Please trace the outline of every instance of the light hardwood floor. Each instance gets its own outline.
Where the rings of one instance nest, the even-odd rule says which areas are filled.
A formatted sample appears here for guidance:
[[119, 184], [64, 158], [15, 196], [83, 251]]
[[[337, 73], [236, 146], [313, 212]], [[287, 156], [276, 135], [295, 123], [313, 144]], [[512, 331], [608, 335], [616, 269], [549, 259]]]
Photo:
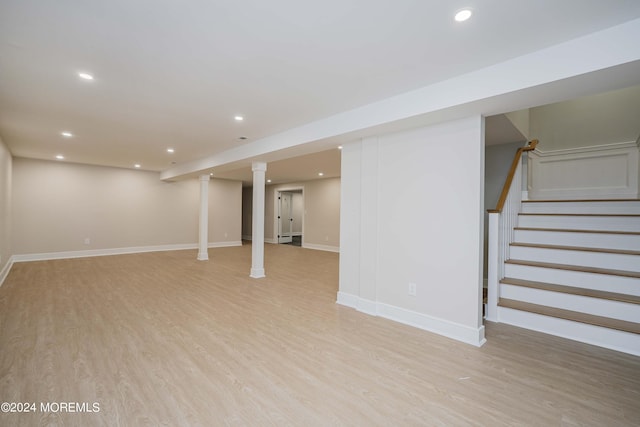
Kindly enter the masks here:
[[487, 324], [487, 344], [477, 348], [335, 304], [338, 278], [338, 255], [283, 245], [266, 245], [267, 279], [250, 279], [250, 245], [211, 250], [209, 262], [197, 262], [195, 251], [179, 251], [15, 264], [0, 292], [0, 400], [12, 402], [98, 402], [99, 413], [60, 413], [0, 414], [0, 425], [143, 426], [203, 426], [226, 425], [318, 426], [333, 425], [366, 426], [388, 425], [487, 426], [520, 425], [561, 426], [640, 426], [640, 358], [504, 325]]

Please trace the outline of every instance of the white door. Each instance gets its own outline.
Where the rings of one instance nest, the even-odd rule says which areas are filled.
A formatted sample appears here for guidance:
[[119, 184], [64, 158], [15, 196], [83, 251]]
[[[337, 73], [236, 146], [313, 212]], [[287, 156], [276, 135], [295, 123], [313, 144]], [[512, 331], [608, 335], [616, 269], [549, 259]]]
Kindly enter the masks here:
[[293, 224], [292, 205], [292, 194], [287, 192], [281, 192], [279, 196], [279, 207], [278, 222], [279, 226], [278, 239], [278, 243], [292, 243], [292, 228]]

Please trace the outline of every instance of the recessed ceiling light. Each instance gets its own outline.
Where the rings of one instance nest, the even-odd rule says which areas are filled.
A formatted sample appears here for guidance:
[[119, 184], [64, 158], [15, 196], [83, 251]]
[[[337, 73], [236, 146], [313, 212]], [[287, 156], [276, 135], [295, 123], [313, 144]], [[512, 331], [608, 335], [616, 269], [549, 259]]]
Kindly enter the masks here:
[[462, 9], [456, 13], [454, 17], [455, 21], [460, 22], [466, 21], [467, 20], [471, 17], [472, 13], [473, 12], [469, 9]]
[[74, 135], [72, 133], [67, 131], [65, 131], [61, 132], [62, 137], [70, 138]]
[[244, 119], [244, 117], [239, 115], [237, 115], [234, 117], [235, 121], [243, 121]]
[[140, 168], [141, 166], [142, 165], [137, 163], [135, 164], [134, 165], [135, 168]]
[[54, 156], [56, 157], [56, 159], [60, 160], [64, 160], [64, 156], [59, 154], [59, 155]]
[[94, 76], [93, 75], [86, 72], [79, 72], [78, 75], [81, 78], [85, 80], [94, 80]]
[[343, 146], [341, 145], [337, 147], [340, 151], [341, 150], [343, 149]]
[[175, 152], [174, 148], [167, 148], [166, 152], [167, 151], [169, 153], [173, 153]]
[[318, 176], [322, 176], [325, 174], [323, 172], [319, 172], [318, 175]]
[[267, 179], [267, 183], [271, 183], [273, 181], [271, 179]]
[[212, 176], [215, 174], [211, 173], [208, 175]]

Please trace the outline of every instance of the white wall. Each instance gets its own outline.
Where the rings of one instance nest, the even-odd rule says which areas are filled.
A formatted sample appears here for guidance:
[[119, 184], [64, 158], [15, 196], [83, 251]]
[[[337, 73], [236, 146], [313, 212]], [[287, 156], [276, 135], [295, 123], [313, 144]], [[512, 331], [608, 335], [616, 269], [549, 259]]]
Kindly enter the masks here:
[[638, 150], [637, 140], [640, 135], [640, 85], [538, 107], [530, 109], [530, 122], [532, 137], [540, 140], [538, 148], [530, 154], [528, 164], [528, 196], [535, 199], [637, 198], [639, 193]]
[[303, 192], [305, 214], [303, 222], [304, 226], [303, 233], [303, 246], [305, 247], [335, 251], [339, 251], [340, 239], [340, 220], [341, 182], [340, 178], [329, 178], [327, 179], [317, 180], [305, 182], [304, 193]]
[[512, 143], [499, 145], [487, 146], [485, 152], [485, 184], [484, 197], [485, 209], [491, 209], [495, 208], [506, 179], [509, 170], [517, 150], [525, 145], [521, 142], [516, 142]]
[[247, 240], [251, 240], [252, 236], [252, 205], [253, 201], [252, 196], [252, 187], [243, 187], [242, 190], [242, 238]]
[[586, 199], [636, 199], [640, 197], [640, 170], [639, 166], [640, 156], [640, 148], [637, 142], [628, 142], [550, 151], [535, 150], [528, 155], [527, 182], [528, 195], [530, 199], [571, 199], [575, 200]]
[[[265, 241], [275, 243], [277, 239], [277, 208], [276, 201], [278, 191], [285, 191], [302, 189], [302, 196], [304, 211], [302, 222], [303, 246], [310, 248], [334, 251], [338, 251], [340, 242], [340, 201], [341, 183], [340, 178], [329, 178], [327, 179], [272, 185], [267, 185], [265, 189]], [[243, 226], [242, 235], [246, 238], [251, 236], [251, 202], [252, 188], [243, 188]]]
[[505, 113], [505, 115], [513, 124], [524, 137], [528, 140], [530, 140], [529, 136], [530, 134], [530, 109], [521, 110]]
[[302, 192], [293, 192], [292, 195], [292, 232], [296, 235], [302, 234], [303, 217], [304, 213], [303, 196]]
[[[484, 343], [484, 329], [481, 318], [484, 152], [484, 120], [478, 116], [413, 130], [370, 138], [344, 145], [342, 156], [341, 238], [339, 303], [426, 329], [476, 345]], [[416, 296], [408, 295], [409, 283], [416, 283]]]
[[210, 180], [209, 187], [209, 198], [208, 196], [209, 208], [208, 239], [210, 245], [223, 245], [226, 243], [237, 243], [241, 241], [242, 214], [242, 182], [229, 180], [217, 179], [215, 178]]
[[0, 138], [0, 285], [8, 271], [10, 257], [13, 255], [11, 241], [11, 222], [12, 192], [12, 156], [4, 143]]
[[546, 151], [594, 146], [617, 143], [635, 142], [640, 134], [640, 86], [633, 87], [534, 108], [530, 109], [530, 127], [532, 139], [539, 139], [539, 150]]
[[[13, 161], [13, 254], [36, 254], [128, 248], [196, 245], [198, 236], [199, 184], [197, 179], [175, 182], [161, 182], [158, 173], [134, 170], [18, 158]], [[241, 222], [241, 183], [221, 180], [211, 180], [210, 187], [209, 237], [213, 243], [239, 242]], [[90, 238], [90, 244], [85, 244], [85, 238]]]

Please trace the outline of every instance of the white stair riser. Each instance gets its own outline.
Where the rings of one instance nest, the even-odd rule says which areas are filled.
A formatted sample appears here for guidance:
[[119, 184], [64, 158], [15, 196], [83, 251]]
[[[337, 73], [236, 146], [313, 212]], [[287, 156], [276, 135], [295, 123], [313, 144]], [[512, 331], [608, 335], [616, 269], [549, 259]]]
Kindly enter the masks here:
[[562, 293], [518, 286], [506, 284], [500, 284], [500, 297], [520, 301], [541, 305], [585, 313], [632, 322], [640, 323], [640, 305], [636, 304]]
[[640, 251], [640, 235], [618, 234], [596, 233], [562, 232], [556, 231], [515, 230], [515, 242], [571, 246], [577, 246], [593, 248], [599, 248], [629, 250]]
[[[522, 203], [522, 213], [575, 214], [571, 216], [563, 215], [519, 215], [518, 227], [584, 230], [596, 230], [640, 232], [640, 217], [582, 216], [578, 214], [640, 214], [640, 201], [597, 202], [566, 202], [556, 201], [528, 203]], [[497, 306], [496, 317], [498, 321], [640, 356], [640, 335]], [[640, 305], [505, 284], [501, 284], [498, 290], [500, 297], [525, 302], [633, 322], [640, 322]], [[504, 273], [506, 277], [640, 296], [640, 278], [536, 267], [506, 263]], [[640, 255], [634, 255], [510, 246], [510, 259], [640, 272]], [[515, 230], [513, 242], [537, 244], [640, 251], [640, 234], [589, 233], [554, 231]]]
[[533, 261], [601, 268], [623, 270], [640, 272], [640, 255], [635, 255], [608, 253], [584, 251], [562, 250], [531, 247], [511, 246], [510, 251], [510, 258], [512, 259]]
[[522, 203], [522, 212], [529, 213], [586, 213], [629, 214], [640, 214], [640, 201], [625, 201], [623, 202], [548, 202]]
[[636, 334], [613, 330], [591, 325], [570, 321], [502, 307], [498, 307], [498, 321], [501, 322], [569, 339], [603, 347], [630, 354], [640, 356], [640, 334]]
[[581, 230], [596, 230], [619, 231], [640, 232], [640, 217], [624, 217], [620, 216], [612, 217], [600, 216], [596, 217], [588, 216], [567, 216], [545, 215], [519, 215], [518, 220], [518, 226], [523, 227], [550, 228]]
[[556, 269], [511, 264], [505, 263], [505, 277], [556, 284], [599, 290], [632, 295], [640, 296], [640, 279], [628, 277]]

